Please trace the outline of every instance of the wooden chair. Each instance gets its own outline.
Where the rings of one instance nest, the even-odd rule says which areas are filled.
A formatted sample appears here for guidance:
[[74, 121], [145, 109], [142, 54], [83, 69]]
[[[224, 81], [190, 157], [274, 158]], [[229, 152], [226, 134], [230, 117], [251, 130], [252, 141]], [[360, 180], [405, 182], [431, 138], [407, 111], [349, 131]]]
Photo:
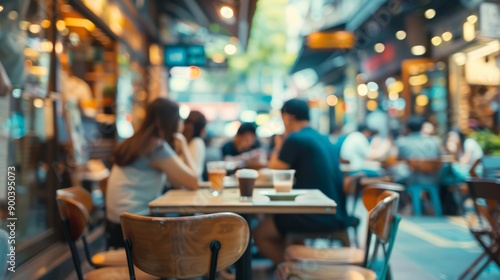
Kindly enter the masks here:
[[[482, 248], [483, 252], [462, 274], [458, 279], [466, 279], [469, 274], [476, 270], [475, 274], [469, 279], [476, 279], [485, 268], [493, 261], [500, 267], [500, 226], [499, 222], [500, 214], [500, 180], [482, 179], [468, 179], [467, 183], [471, 197], [474, 201], [477, 216], [472, 216], [468, 218], [468, 223], [470, 231]], [[485, 259], [486, 259], [481, 266], [478, 265]], [[484, 200], [484, 203], [478, 200]]]
[[[57, 196], [57, 203], [63, 227], [63, 231], [68, 242], [70, 248], [75, 269], [79, 280], [104, 279], [115, 279], [120, 280], [128, 277], [129, 271], [126, 266], [126, 255], [117, 251], [106, 252], [96, 255], [91, 259], [85, 237], [85, 232], [88, 227], [88, 212], [83, 204], [72, 198], [61, 196]], [[80, 238], [82, 239], [85, 253], [87, 260], [92, 267], [97, 268], [87, 274], [83, 275], [81, 268], [81, 263], [76, 243]], [[149, 275], [141, 271], [136, 271], [140, 279], [158, 279]]]
[[62, 196], [75, 199], [77, 201], [81, 203], [85, 208], [89, 214], [93, 212], [94, 206], [91, 195], [86, 189], [80, 186], [73, 186], [75, 187], [71, 187], [62, 189], [58, 189], [56, 192], [58, 196]]
[[[165, 217], [148, 217], [125, 213], [120, 216], [126, 248], [129, 269], [134, 265], [146, 272], [164, 278], [188, 278], [201, 276], [209, 274], [209, 279], [215, 279], [215, 273], [231, 265], [241, 257], [249, 243], [249, 228], [247, 223], [241, 216], [231, 213], [222, 213], [194, 216], [169, 218]], [[134, 271], [130, 269], [130, 279], [134, 279]]]
[[[289, 279], [293, 275], [298, 275], [299, 279], [373, 279], [373, 273], [370, 269], [375, 268], [375, 262], [379, 254], [379, 249], [382, 248], [384, 257], [381, 268], [378, 271], [376, 279], [385, 279], [389, 268], [389, 262], [400, 218], [397, 213], [399, 198], [399, 194], [395, 192], [373, 188], [367, 188], [363, 195], [363, 201], [367, 208], [373, 205], [375, 205], [369, 212], [369, 220], [366, 244], [365, 250], [355, 248], [323, 249], [308, 248], [304, 246], [289, 246], [286, 251], [285, 258], [287, 262], [280, 264], [277, 271], [278, 279]], [[313, 275], [307, 275], [313, 266], [316, 271]], [[334, 274], [336, 269], [344, 273], [339, 276]], [[349, 265], [360, 265], [364, 267], [364, 270], [358, 267]], [[353, 273], [346, 273], [352, 269]], [[337, 266], [342, 264], [342, 269]], [[371, 241], [375, 238], [375, 244]], [[327, 276], [322, 278], [321, 274]]]
[[[368, 177], [361, 175], [351, 182], [350, 190], [347, 192], [352, 195], [353, 199], [352, 207], [348, 215], [351, 217], [355, 217], [356, 212], [359, 199], [365, 188], [369, 186], [377, 186], [382, 189], [393, 190], [399, 192], [405, 189], [399, 184], [390, 183], [392, 179], [388, 176], [376, 177]], [[357, 217], [358, 221], [357, 223], [348, 225], [353, 228], [354, 236], [354, 242], [356, 247], [359, 248], [360, 246], [358, 236], [358, 232], [359, 220]]]
[[422, 214], [421, 196], [424, 191], [428, 193], [433, 206], [434, 212], [436, 216], [442, 216], [442, 208], [439, 191], [439, 176], [442, 164], [440, 160], [417, 159], [411, 159], [407, 161], [408, 166], [412, 169], [412, 173], [407, 183], [406, 188], [407, 191], [410, 195], [412, 200], [413, 214], [416, 216], [421, 216]]

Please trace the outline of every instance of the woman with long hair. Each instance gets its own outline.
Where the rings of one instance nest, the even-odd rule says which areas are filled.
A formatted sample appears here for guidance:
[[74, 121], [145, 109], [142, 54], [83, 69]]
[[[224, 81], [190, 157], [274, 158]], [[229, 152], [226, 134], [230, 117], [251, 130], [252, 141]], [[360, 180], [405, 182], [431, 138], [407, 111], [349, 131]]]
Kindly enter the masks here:
[[179, 106], [174, 102], [164, 98], [159, 98], [147, 105], [145, 119], [135, 134], [116, 147], [114, 154], [114, 162], [108, 182], [108, 186], [106, 198], [107, 237], [110, 247], [124, 247], [120, 224], [120, 215], [124, 212], [147, 215], [149, 212], [148, 203], [160, 195], [166, 182], [166, 177], [176, 185], [194, 190], [198, 188], [198, 178], [195, 164], [190, 154], [186, 139], [178, 130], [179, 126], [182, 121], [179, 115]]
[[205, 134], [205, 127], [207, 123], [205, 116], [201, 112], [197, 111], [191, 111], [189, 115], [184, 122], [184, 127], [183, 134], [186, 139], [197, 170], [198, 178], [201, 179], [204, 169], [206, 153], [206, 147], [203, 138]]

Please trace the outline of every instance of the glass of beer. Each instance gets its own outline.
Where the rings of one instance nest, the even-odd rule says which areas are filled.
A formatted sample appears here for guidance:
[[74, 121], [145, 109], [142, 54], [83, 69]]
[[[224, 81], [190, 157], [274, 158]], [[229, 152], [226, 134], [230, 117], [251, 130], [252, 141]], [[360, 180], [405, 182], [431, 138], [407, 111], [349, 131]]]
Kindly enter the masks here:
[[210, 182], [210, 187], [209, 191], [213, 196], [217, 196], [221, 194], [223, 190], [224, 186], [223, 182], [226, 175], [226, 162], [224, 161], [214, 161], [210, 162], [207, 162], [207, 168], [208, 178]]

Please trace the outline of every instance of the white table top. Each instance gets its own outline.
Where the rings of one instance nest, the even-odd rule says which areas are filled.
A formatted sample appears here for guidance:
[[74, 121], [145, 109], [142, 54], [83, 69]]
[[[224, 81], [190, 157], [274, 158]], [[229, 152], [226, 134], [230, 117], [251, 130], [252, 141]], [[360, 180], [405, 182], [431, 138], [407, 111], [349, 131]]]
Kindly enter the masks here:
[[149, 203], [150, 212], [155, 214], [176, 213], [192, 214], [201, 213], [232, 212], [242, 214], [314, 214], [334, 214], [336, 211], [336, 203], [318, 190], [292, 190], [292, 192], [301, 193], [292, 201], [272, 201], [263, 193], [274, 194], [274, 189], [254, 189], [253, 197], [253, 201], [240, 201], [239, 189], [235, 188], [229, 188], [224, 190], [222, 194], [216, 197], [212, 196], [208, 189], [201, 188], [195, 191], [183, 190], [171, 190]]

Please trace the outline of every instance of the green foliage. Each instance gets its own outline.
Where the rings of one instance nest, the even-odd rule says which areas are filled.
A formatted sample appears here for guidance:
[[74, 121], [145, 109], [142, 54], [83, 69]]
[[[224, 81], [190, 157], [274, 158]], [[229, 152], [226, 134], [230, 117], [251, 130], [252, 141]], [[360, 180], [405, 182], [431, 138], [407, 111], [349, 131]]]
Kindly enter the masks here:
[[469, 135], [469, 136], [477, 141], [483, 150], [484, 154], [500, 154], [500, 135], [495, 134], [490, 131], [486, 130], [485, 131], [481, 131], [475, 132]]
[[265, 68], [272, 68], [274, 71], [285, 74], [295, 60], [296, 54], [290, 54], [286, 52], [287, 37], [286, 36], [286, 10], [287, 0], [258, 0], [255, 14], [253, 18], [248, 48], [246, 53], [230, 59], [235, 61], [229, 64], [231, 72], [237, 72], [246, 74], [259, 72]]

